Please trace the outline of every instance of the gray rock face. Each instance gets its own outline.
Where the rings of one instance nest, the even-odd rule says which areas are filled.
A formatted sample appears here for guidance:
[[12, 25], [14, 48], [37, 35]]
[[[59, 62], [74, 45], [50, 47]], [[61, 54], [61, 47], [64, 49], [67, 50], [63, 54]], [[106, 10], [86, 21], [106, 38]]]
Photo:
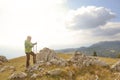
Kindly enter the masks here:
[[49, 65], [47, 66], [52, 65], [66, 66], [67, 65], [67, 61], [63, 59], [62, 59], [59, 57], [57, 55], [55, 51], [48, 48], [44, 48], [41, 50], [40, 51], [37, 55], [37, 63], [44, 62], [48, 63], [45, 65]]
[[49, 61], [53, 59], [58, 59], [58, 57], [55, 52], [55, 51], [48, 48], [43, 48], [42, 51], [41, 49], [37, 55], [37, 61], [45, 61], [45, 62]]
[[110, 66], [108, 64], [103, 61], [102, 61], [95, 57], [89, 56], [87, 56], [83, 54], [80, 52], [76, 51], [72, 58], [68, 61], [72, 62], [75, 66], [78, 66], [82, 68], [83, 67], [92, 65], [105, 66]]
[[6, 57], [1, 55], [0, 56], [0, 61], [3, 62], [7, 62], [8, 61]]
[[117, 62], [111, 66], [111, 70], [119, 71], [120, 73], [120, 61]]
[[14, 80], [12, 79], [20, 80], [24, 80], [27, 76], [27, 74], [23, 72], [14, 72], [13, 74], [9, 76], [9, 80]]

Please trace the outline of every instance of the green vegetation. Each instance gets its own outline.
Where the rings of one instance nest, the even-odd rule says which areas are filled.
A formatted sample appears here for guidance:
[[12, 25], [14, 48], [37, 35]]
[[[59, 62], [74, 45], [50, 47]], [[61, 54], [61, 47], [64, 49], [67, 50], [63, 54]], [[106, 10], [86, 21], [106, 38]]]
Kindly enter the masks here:
[[117, 56], [117, 58], [120, 58], [120, 52]]
[[93, 53], [93, 56], [97, 56], [97, 54], [95, 50]]

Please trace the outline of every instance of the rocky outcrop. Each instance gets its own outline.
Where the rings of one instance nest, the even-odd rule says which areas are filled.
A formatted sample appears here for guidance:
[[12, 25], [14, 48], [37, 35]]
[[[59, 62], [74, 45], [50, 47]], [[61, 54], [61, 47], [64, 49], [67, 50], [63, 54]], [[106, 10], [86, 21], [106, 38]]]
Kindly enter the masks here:
[[2, 66], [0, 69], [0, 73], [6, 71], [10, 70], [12, 72], [16, 71], [16, 68], [13, 66]]
[[87, 56], [82, 53], [78, 51], [75, 52], [72, 58], [67, 61], [68, 60], [62, 59], [59, 57], [57, 55], [54, 50], [52, 50], [48, 48], [44, 48], [41, 50], [40, 51], [37, 55], [37, 62], [42, 62], [40, 61], [45, 62], [46, 62], [46, 65], [56, 65], [63, 66], [64, 67], [69, 65], [69, 61], [70, 62], [74, 65], [81, 67], [89, 66], [92, 65], [96, 65], [104, 67], [109, 66], [108, 64], [103, 61], [102, 61], [95, 57], [91, 56]]
[[0, 56], [0, 61], [3, 62], [7, 62], [8, 61], [6, 57], [1, 55]]
[[40, 51], [37, 55], [37, 63], [46, 62], [47, 64], [45, 65], [56, 65], [63, 66], [67, 66], [67, 61], [63, 59], [62, 59], [59, 57], [57, 55], [55, 51], [51, 49], [48, 48], [44, 48], [41, 50]]
[[99, 60], [98, 58], [91, 56], [87, 56], [85, 55], [80, 52], [76, 51], [74, 55], [73, 56], [69, 61], [70, 62], [74, 65], [82, 68], [82, 67], [91, 66], [89, 65], [93, 65], [104, 66], [102, 67], [106, 66], [110, 66], [108, 64], [103, 61]]
[[37, 55], [37, 61], [45, 61], [45, 62], [49, 61], [53, 59], [59, 59], [58, 56], [57, 56], [55, 51], [48, 48], [43, 48], [42, 51], [41, 49]]
[[41, 68], [41, 64], [39, 65], [40, 64], [36, 64], [32, 66], [31, 66], [25, 70], [28, 71], [26, 72], [32, 73], [36, 71], [43, 72], [44, 70], [44, 68]]

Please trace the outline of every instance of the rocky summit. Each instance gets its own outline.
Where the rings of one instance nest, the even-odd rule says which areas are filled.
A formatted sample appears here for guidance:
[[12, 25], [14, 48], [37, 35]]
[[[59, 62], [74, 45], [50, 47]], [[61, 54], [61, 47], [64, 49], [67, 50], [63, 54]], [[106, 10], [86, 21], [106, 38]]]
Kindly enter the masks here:
[[[117, 60], [113, 59], [109, 62], [109, 59], [106, 60], [106, 61], [100, 57], [90, 56], [88, 56], [83, 53], [79, 51], [76, 51], [72, 54], [57, 54], [54, 50], [47, 48], [43, 48], [37, 55], [37, 63], [33, 65], [32, 62], [28, 69], [25, 68], [25, 58], [27, 57], [21, 57], [9, 60], [9, 62], [5, 63], [2, 61], [0, 62], [3, 62], [3, 65], [0, 65], [0, 80], [36, 80], [89, 80], [119, 80], [120, 78], [120, 63], [117, 58]], [[111, 67], [111, 61], [113, 60], [112, 65]], [[115, 63], [116, 62], [118, 63]]]

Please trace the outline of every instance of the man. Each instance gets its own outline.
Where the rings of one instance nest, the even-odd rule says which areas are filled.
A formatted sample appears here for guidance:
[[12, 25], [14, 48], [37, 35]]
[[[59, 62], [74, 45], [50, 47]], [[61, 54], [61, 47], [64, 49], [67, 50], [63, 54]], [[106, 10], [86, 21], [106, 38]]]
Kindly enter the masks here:
[[30, 62], [30, 55], [34, 56], [33, 57], [33, 62], [35, 65], [36, 61], [36, 54], [32, 51], [32, 47], [34, 47], [34, 45], [38, 44], [36, 43], [31, 43], [31, 36], [27, 36], [27, 39], [25, 41], [25, 47], [26, 59], [26, 68], [28, 68], [30, 63], [29, 60]]

